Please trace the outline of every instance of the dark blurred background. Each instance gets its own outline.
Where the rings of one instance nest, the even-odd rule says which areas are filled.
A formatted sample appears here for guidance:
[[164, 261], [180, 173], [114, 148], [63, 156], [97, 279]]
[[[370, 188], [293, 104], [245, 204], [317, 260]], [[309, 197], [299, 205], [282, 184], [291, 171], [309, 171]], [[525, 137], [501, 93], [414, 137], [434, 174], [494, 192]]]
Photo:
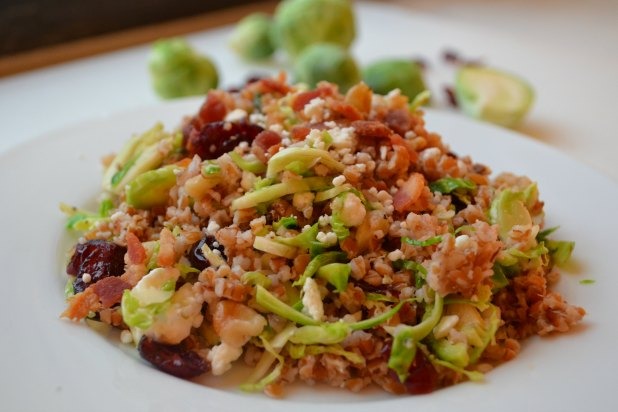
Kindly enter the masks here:
[[250, 3], [257, 3], [261, 0], [228, 0], [222, 1], [204, 0], [0, 0], [0, 56], [8, 55], [75, 40], [196, 15]]

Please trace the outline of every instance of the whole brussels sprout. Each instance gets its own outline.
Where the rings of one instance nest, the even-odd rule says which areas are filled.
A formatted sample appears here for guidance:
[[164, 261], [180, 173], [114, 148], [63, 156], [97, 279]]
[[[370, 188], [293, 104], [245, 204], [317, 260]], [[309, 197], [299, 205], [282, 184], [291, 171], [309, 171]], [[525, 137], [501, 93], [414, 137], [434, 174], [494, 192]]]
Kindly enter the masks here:
[[209, 58], [197, 54], [184, 39], [177, 38], [158, 40], [153, 46], [149, 60], [149, 68], [154, 89], [159, 96], [166, 99], [187, 96], [204, 94], [209, 90], [218, 86], [218, 75], [216, 67]]
[[298, 57], [295, 63], [294, 70], [294, 74], [296, 82], [302, 82], [307, 84], [311, 87], [315, 87], [318, 82], [324, 80], [337, 84], [342, 91], [345, 91], [360, 81], [360, 73], [357, 65], [353, 57], [342, 47], [334, 44], [326, 43], [319, 43], [308, 47]]
[[275, 43], [292, 56], [296, 56], [311, 44], [326, 42], [340, 45], [345, 48], [349, 47], [355, 37], [355, 20], [351, 2], [347, 0], [285, 0], [280, 3], [275, 12]]
[[239, 21], [235, 28], [230, 41], [230, 47], [242, 57], [249, 60], [259, 60], [267, 58], [272, 55], [275, 49], [271, 36], [272, 20], [267, 14], [261, 13], [253, 13]]
[[421, 70], [419, 66], [412, 61], [395, 59], [386, 59], [371, 64], [364, 68], [362, 76], [364, 82], [378, 94], [386, 94], [392, 90], [398, 88], [401, 92], [412, 100], [420, 93], [426, 89]]

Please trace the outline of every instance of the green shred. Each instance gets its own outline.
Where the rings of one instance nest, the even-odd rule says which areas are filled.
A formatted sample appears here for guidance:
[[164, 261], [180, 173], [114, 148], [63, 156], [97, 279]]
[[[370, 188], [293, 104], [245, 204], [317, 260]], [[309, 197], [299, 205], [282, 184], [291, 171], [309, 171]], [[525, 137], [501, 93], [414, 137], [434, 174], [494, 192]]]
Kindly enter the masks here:
[[209, 162], [207, 163], [206, 163], [202, 166], [201, 173], [204, 177], [208, 177], [214, 175], [220, 174], [221, 170], [221, 168], [218, 164]]
[[365, 358], [352, 351], [346, 351], [339, 344], [327, 345], [304, 345], [288, 344], [286, 347], [289, 355], [294, 359], [299, 359], [307, 355], [318, 355], [326, 353], [343, 357], [355, 365], [365, 365]]
[[492, 292], [496, 292], [509, 285], [509, 280], [505, 272], [504, 266], [503, 266], [496, 262], [493, 267], [493, 274], [491, 277], [493, 284]]
[[441, 319], [443, 308], [443, 299], [437, 292], [435, 295], [435, 301], [431, 310], [426, 312], [426, 315], [422, 322], [413, 326], [401, 324], [393, 328], [389, 331], [393, 336], [393, 340], [392, 347], [388, 362], [388, 366], [396, 372], [401, 382], [403, 382], [407, 379], [410, 366], [415, 358], [418, 343], [427, 336], [428, 336]]
[[423, 351], [431, 363], [442, 366], [464, 375], [471, 381], [476, 382], [482, 382], [484, 379], [484, 374], [478, 371], [470, 371], [438, 358], [432, 353], [422, 344], [417, 344]]
[[292, 237], [285, 237], [279, 236], [275, 237], [276, 241], [286, 245], [301, 248], [308, 251], [311, 247], [313, 242], [315, 242], [319, 230], [317, 222], [316, 224], [312, 225], [309, 229], [305, 230], [297, 235]]
[[[93, 229], [98, 223], [109, 220], [109, 216], [104, 216], [100, 214], [96, 214], [62, 203], [59, 206], [61, 211], [68, 216], [66, 224], [66, 229], [85, 232]], [[107, 215], [109, 211], [104, 211]]]
[[273, 229], [277, 230], [282, 227], [289, 229], [297, 228], [298, 226], [298, 221], [297, 217], [293, 216], [288, 216], [290, 217], [283, 217], [277, 221], [273, 223]]
[[104, 217], [109, 217], [110, 213], [114, 208], [114, 204], [112, 200], [108, 198], [104, 198], [101, 202], [99, 206], [99, 210], [98, 212], [99, 216]]
[[253, 187], [256, 191], [263, 188], [270, 186], [276, 182], [276, 179], [272, 178], [265, 178], [257, 177], [257, 178], [254, 183]]
[[286, 319], [301, 325], [317, 325], [319, 322], [286, 304], [275, 297], [262, 286], [258, 284], [256, 287], [256, 302], [265, 309]]
[[241, 169], [248, 172], [256, 174], [260, 174], [266, 172], [266, 165], [256, 158], [251, 159], [247, 159], [239, 154], [235, 150], [228, 153], [234, 163]]
[[318, 190], [322, 190], [330, 186], [332, 180], [322, 177], [310, 177], [299, 180], [291, 180], [284, 183], [276, 183], [256, 190], [248, 193], [234, 200], [231, 205], [233, 210], [244, 209], [255, 207], [262, 203], [271, 202], [287, 195], [303, 192]]
[[261, 272], [257, 271], [249, 271], [251, 272], [246, 272], [242, 275], [241, 280], [243, 284], [254, 285], [252, 286], [259, 285], [263, 287], [263, 288], [267, 288], [271, 286], [272, 280], [265, 275]]
[[575, 242], [569, 241], [546, 240], [545, 244], [549, 250], [549, 253], [552, 260], [557, 266], [563, 266], [567, 263], [571, 256], [573, 250], [575, 246]]
[[[280, 375], [284, 365], [284, 359], [279, 353], [286, 344], [296, 328], [293, 324], [289, 324], [280, 332], [269, 341], [267, 340], [266, 335], [260, 336], [261, 343], [265, 350], [262, 356], [254, 368], [252, 373], [244, 384], [240, 385], [241, 390], [249, 392], [256, 392], [263, 391], [266, 386], [276, 381]], [[275, 359], [278, 363], [269, 374], [267, 373]]]
[[426, 276], [428, 272], [426, 268], [422, 264], [412, 260], [398, 260], [392, 263], [396, 269], [404, 269], [412, 271], [415, 277], [415, 287], [418, 289], [422, 287], [426, 280]]
[[461, 178], [457, 178], [445, 177], [429, 184], [429, 187], [432, 192], [439, 192], [445, 194], [449, 194], [457, 190], [472, 191], [476, 189], [476, 185], [473, 181], [466, 179]]
[[402, 241], [410, 245], [414, 246], [423, 247], [435, 245], [441, 242], [442, 240], [442, 236], [435, 236], [429, 238], [425, 240], [419, 240], [413, 239], [406, 237], [402, 238]]
[[336, 291], [340, 293], [344, 292], [347, 288], [348, 283], [348, 279], [351, 272], [351, 268], [349, 264], [345, 263], [330, 263], [319, 268], [317, 272], [317, 276], [326, 280], [330, 284], [334, 286]]
[[310, 261], [300, 278], [293, 283], [294, 286], [301, 286], [305, 284], [306, 279], [313, 276], [317, 272], [319, 268], [327, 264], [340, 262], [347, 259], [347, 255], [342, 252], [335, 252], [328, 252], [318, 255]]
[[559, 226], [558, 226], [550, 228], [546, 229], [545, 229], [541, 231], [540, 230], [535, 239], [539, 242], [547, 240], [548, 237], [553, 233], [559, 229]]
[[68, 278], [66, 284], [65, 282], [64, 294], [66, 299], [67, 299], [75, 294], [74, 288], [74, 284], [75, 278], [71, 276], [71, 277]]
[[350, 236], [350, 232], [349, 228], [345, 226], [340, 216], [340, 211], [336, 211], [332, 213], [330, 225], [332, 230], [340, 241], [344, 240]]
[[343, 164], [335, 160], [326, 150], [304, 147], [288, 147], [273, 155], [268, 162], [266, 173], [267, 177], [272, 178], [276, 177], [278, 173], [288, 168], [290, 164], [294, 164], [294, 169], [297, 174], [303, 174], [318, 163], [325, 165], [330, 169], [336, 172], [342, 172], [344, 168]]
[[378, 293], [369, 292], [365, 294], [365, 299], [369, 301], [385, 302], [394, 303], [398, 302], [398, 299], [392, 296], [383, 295]]

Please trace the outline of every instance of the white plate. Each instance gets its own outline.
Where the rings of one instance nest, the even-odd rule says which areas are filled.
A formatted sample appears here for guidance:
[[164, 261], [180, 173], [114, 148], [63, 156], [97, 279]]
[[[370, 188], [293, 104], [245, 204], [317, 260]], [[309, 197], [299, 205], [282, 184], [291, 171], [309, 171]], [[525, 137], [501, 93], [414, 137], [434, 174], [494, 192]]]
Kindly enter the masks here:
[[[0, 409], [15, 410], [75, 411], [176, 410], [217, 411], [308, 411], [317, 408], [339, 411], [376, 411], [385, 408], [430, 411], [454, 410], [479, 412], [483, 410], [520, 411], [530, 406], [535, 410], [616, 410], [615, 375], [618, 364], [615, 345], [618, 340], [614, 291], [618, 289], [615, 242], [618, 226], [615, 216], [618, 186], [607, 178], [549, 148], [515, 133], [472, 121], [451, 113], [429, 112], [428, 127], [442, 134], [459, 155], [468, 154], [500, 171], [507, 170], [537, 178], [546, 207], [548, 226], [561, 225], [556, 236], [577, 241], [571, 273], [564, 273], [559, 288], [571, 302], [585, 307], [589, 314], [574, 333], [543, 339], [535, 338], [525, 344], [519, 357], [488, 374], [485, 384], [465, 383], [424, 396], [394, 397], [376, 391], [355, 395], [321, 386], [290, 392], [285, 400], [272, 400], [260, 394], [244, 394], [232, 388], [214, 389], [178, 379], [152, 369], [125, 348], [81, 325], [58, 319], [64, 307], [63, 290], [65, 279], [62, 262], [66, 238], [64, 218], [57, 208], [60, 201], [81, 206], [90, 202], [98, 195], [101, 170], [99, 158], [117, 149], [133, 133], [142, 131], [161, 119], [169, 129], [175, 127], [183, 115], [195, 112], [200, 101], [191, 99], [141, 109], [83, 123], [42, 137], [0, 156], [1, 215], [3, 220], [0, 244], [2, 323], [0, 383]], [[597, 283], [583, 286], [578, 280], [592, 278]]]

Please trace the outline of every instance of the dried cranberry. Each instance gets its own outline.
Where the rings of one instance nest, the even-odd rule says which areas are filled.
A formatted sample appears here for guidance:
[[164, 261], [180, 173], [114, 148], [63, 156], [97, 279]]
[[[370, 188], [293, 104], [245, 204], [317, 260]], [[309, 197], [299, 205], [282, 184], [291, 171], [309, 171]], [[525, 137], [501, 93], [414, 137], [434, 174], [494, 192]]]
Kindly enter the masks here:
[[182, 378], [193, 378], [211, 370], [208, 362], [194, 351], [189, 349], [182, 343], [175, 345], [168, 345], [157, 342], [145, 336], [140, 339], [138, 347], [139, 352], [142, 358], [149, 362], [158, 369], [166, 373]]
[[223, 259], [226, 259], [226, 256], [224, 252], [224, 248], [212, 235], [207, 235], [200, 240], [191, 247], [187, 255], [187, 257], [191, 264], [191, 266], [201, 271], [210, 266], [208, 259], [204, 255], [202, 251], [202, 247], [206, 244], [212, 251], [216, 250], [220, 252]]
[[[77, 244], [73, 255], [67, 266], [67, 274], [77, 276], [73, 284], [75, 292], [81, 292], [86, 289], [89, 285], [109, 276], [121, 276], [124, 272], [124, 257], [128, 248], [103, 240], [91, 240], [81, 244]], [[86, 272], [90, 275], [90, 281], [87, 283], [83, 281], [83, 276]]]
[[195, 129], [191, 130], [186, 143], [186, 147], [191, 155], [197, 154], [203, 159], [213, 159], [217, 158], [223, 154], [231, 151], [241, 142], [246, 142], [251, 143], [258, 134], [265, 129], [257, 125], [244, 122], [234, 122], [218, 121], [205, 124], [201, 130]]
[[263, 79], [268, 77], [268, 75], [266, 74], [257, 74], [257, 73], [248, 76], [245, 82], [245, 85], [248, 85], [259, 81]]
[[455, 65], [476, 66], [483, 66], [483, 62], [479, 59], [468, 59], [461, 56], [460, 54], [453, 50], [445, 50], [442, 54], [442, 58], [446, 63]]
[[445, 86], [444, 89], [445, 94], [447, 98], [447, 100], [450, 106], [454, 107], [458, 107], [458, 103], [454, 90], [449, 86]]
[[407, 392], [411, 394], [424, 394], [432, 392], [437, 388], [437, 372], [431, 363], [423, 353], [418, 349], [414, 360], [409, 369], [409, 373], [408, 377], [404, 383], [406, 387]]
[[457, 52], [451, 49], [448, 49], [443, 51], [442, 56], [443, 60], [448, 63], [455, 64], [460, 64], [462, 60]]

